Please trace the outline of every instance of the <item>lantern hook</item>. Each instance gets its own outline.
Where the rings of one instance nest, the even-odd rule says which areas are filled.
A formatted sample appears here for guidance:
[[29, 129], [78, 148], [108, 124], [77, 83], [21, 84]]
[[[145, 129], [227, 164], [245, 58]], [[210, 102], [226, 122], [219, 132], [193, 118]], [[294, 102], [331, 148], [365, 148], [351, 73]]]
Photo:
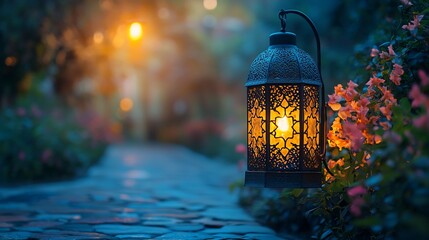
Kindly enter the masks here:
[[291, 9], [287, 10], [281, 9], [278, 15], [281, 23], [281, 32], [286, 32], [286, 15], [290, 13], [298, 15], [304, 18], [310, 26], [313, 32], [316, 39], [317, 49], [317, 65], [321, 82], [321, 88], [322, 102], [321, 106], [322, 118], [320, 123], [321, 137], [321, 147], [322, 151], [320, 155], [323, 160], [324, 165], [327, 172], [332, 176], [335, 176], [330, 170], [326, 161], [326, 148], [327, 116], [326, 114], [327, 110], [327, 106], [325, 102], [325, 88], [321, 72], [321, 55], [320, 38], [317, 30], [315, 26], [311, 20], [307, 15], [300, 11]]
[[284, 9], [280, 9], [282, 10], [280, 11], [278, 16], [279, 16], [280, 21], [281, 25], [281, 30], [279, 31], [284, 32], [286, 32], [286, 11]]

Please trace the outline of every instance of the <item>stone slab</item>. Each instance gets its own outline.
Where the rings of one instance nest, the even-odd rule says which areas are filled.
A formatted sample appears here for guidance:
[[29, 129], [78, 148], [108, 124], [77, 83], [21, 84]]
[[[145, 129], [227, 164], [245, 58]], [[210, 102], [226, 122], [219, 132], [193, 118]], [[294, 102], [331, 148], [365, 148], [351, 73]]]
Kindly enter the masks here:
[[158, 235], [163, 234], [170, 232], [171, 231], [166, 228], [157, 227], [141, 226], [131, 225], [109, 224], [100, 224], [102, 225], [98, 225], [94, 226], [95, 231], [98, 232], [102, 233], [115, 235], [126, 234], [155, 234], [153, 235], [160, 234]]

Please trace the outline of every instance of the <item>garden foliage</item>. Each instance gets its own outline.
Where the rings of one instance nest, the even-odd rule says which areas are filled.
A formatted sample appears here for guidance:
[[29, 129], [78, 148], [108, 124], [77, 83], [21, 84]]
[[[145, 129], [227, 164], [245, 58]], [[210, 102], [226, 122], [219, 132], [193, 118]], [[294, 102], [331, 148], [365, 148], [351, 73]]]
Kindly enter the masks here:
[[396, 13], [384, 21], [387, 21], [368, 38], [368, 42], [359, 46], [356, 56], [356, 65], [361, 67], [362, 71], [358, 70], [356, 77], [345, 85], [338, 84], [329, 96], [329, 117], [331, 123], [328, 135], [328, 167], [334, 176], [326, 172], [323, 187], [319, 189], [305, 189], [284, 190], [273, 196], [263, 196], [262, 191], [252, 190], [242, 192], [242, 203], [252, 207], [253, 212], [264, 222], [280, 230], [323, 239], [399, 239], [409, 238], [422, 239], [429, 237], [429, 157], [429, 1], [411, 1], [401, 0], [391, 4], [395, 4]]
[[101, 111], [91, 107], [91, 94], [78, 89], [84, 89], [81, 84], [84, 73], [88, 74], [88, 62], [83, 63], [78, 57], [78, 48], [94, 58], [100, 57], [96, 50], [88, 51], [87, 40], [92, 34], [89, 30], [87, 24], [78, 24], [83, 20], [87, 21], [91, 15], [79, 10], [83, 7], [75, 1], [52, 1], [4, 1], [0, 3], [0, 15], [4, 23], [0, 31], [0, 57], [3, 61], [0, 70], [0, 183], [16, 183], [65, 179], [81, 175], [102, 156], [107, 144], [118, 137], [117, 131], [112, 131], [112, 120], [104, 118], [100, 115]]
[[40, 108], [34, 104], [27, 107], [6, 108], [2, 110], [0, 117], [0, 163], [0, 182], [18, 183], [23, 182], [56, 180], [70, 178], [84, 174], [86, 170], [100, 159], [108, 143], [116, 139], [115, 135], [111, 132], [103, 119], [93, 113], [78, 113], [71, 110], [66, 111], [57, 107], [49, 110]]

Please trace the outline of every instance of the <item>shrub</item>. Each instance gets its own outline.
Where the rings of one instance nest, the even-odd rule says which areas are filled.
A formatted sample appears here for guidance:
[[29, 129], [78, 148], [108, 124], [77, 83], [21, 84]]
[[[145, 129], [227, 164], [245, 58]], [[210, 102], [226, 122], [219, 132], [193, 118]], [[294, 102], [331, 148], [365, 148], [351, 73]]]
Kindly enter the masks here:
[[30, 107], [4, 108], [0, 113], [0, 182], [21, 182], [62, 179], [81, 175], [101, 157], [108, 142], [112, 140], [114, 136], [110, 133], [99, 117], [82, 114], [73, 114], [70, 109], [64, 110], [55, 109], [48, 111], [43, 111], [34, 105]]

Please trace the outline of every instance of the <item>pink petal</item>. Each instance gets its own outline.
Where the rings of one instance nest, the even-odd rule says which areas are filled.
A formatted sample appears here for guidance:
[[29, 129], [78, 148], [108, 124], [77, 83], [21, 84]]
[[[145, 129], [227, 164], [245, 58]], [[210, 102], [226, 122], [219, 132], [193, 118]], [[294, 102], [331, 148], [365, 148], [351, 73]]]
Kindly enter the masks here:
[[375, 57], [378, 56], [379, 52], [379, 50], [374, 48], [372, 48], [371, 51], [370, 55], [371, 57]]
[[361, 195], [365, 195], [367, 193], [367, 189], [362, 186], [358, 185], [360, 186], [356, 186], [351, 188], [347, 190], [347, 193], [349, 197], [353, 197]]
[[429, 77], [423, 70], [419, 70], [418, 73], [419, 77], [421, 81], [421, 85], [424, 86], [425, 86], [429, 85]]
[[245, 144], [237, 144], [235, 148], [235, 151], [238, 153], [245, 153], [247, 149], [246, 148], [244, 145]]
[[389, 55], [392, 56], [396, 56], [395, 51], [394, 53], [393, 46], [391, 45], [388, 46]]
[[414, 119], [413, 120], [413, 125], [418, 128], [427, 128], [425, 129], [429, 128], [429, 117], [427, 115], [423, 115], [418, 117]]

